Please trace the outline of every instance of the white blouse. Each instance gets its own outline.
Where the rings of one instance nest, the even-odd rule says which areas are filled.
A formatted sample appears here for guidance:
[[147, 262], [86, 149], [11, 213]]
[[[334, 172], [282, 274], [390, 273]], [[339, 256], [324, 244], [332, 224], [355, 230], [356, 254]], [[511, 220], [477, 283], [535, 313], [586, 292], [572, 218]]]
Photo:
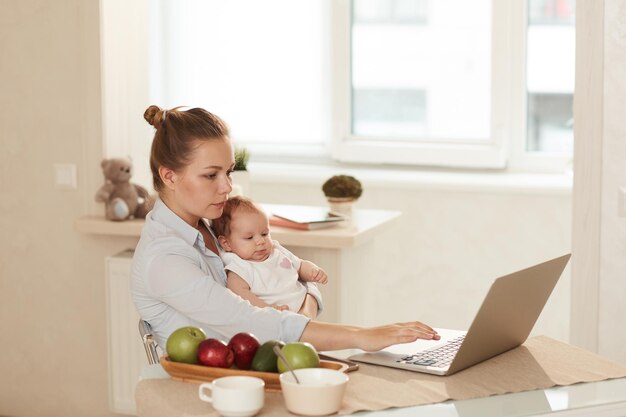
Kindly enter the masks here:
[[[262, 342], [273, 339], [291, 342], [299, 340], [310, 318], [288, 311], [279, 311], [271, 307], [257, 308], [225, 287], [226, 276], [221, 258], [205, 247], [204, 240], [199, 231], [185, 222], [158, 199], [152, 211], [148, 214], [133, 258], [131, 277], [131, 295], [140, 317], [151, 325], [158, 345], [164, 349], [167, 338], [174, 330], [186, 326], [202, 327], [207, 336], [227, 341], [237, 332], [251, 332]], [[321, 294], [315, 286], [307, 286], [308, 292], [316, 298], [321, 311]]]

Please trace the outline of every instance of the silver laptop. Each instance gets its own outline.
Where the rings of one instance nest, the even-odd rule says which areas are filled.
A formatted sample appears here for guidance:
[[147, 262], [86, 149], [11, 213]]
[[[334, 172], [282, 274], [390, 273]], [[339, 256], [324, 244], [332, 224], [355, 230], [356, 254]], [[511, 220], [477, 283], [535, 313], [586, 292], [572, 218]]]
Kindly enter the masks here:
[[450, 375], [521, 345], [526, 340], [572, 254], [568, 254], [554, 259], [496, 279], [493, 283], [468, 331], [436, 329], [441, 336], [441, 340], [435, 342], [422, 340], [406, 344], [394, 345], [381, 351], [370, 353], [360, 353], [349, 357], [355, 361], [439, 375]]

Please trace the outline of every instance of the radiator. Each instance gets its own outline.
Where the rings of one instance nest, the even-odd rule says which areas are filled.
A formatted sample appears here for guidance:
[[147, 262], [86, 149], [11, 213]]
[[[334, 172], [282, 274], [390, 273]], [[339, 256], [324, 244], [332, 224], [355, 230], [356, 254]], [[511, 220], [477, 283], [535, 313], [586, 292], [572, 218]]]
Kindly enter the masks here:
[[130, 275], [132, 250], [127, 250], [116, 255], [107, 257], [105, 261], [106, 279], [107, 333], [108, 347], [108, 369], [109, 403], [110, 410], [116, 413], [134, 415], [136, 414], [134, 395], [135, 387], [138, 381], [141, 370], [148, 363], [138, 330], [138, 322], [139, 318], [131, 299], [130, 292]]

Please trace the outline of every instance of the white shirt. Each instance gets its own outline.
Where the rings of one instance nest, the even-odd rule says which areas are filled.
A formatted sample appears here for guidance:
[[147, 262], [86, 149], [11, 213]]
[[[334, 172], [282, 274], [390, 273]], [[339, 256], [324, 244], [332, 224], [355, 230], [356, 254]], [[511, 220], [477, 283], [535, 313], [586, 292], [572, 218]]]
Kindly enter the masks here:
[[[207, 336], [227, 341], [235, 334], [243, 331], [253, 333], [261, 342], [272, 339], [288, 342], [298, 341], [309, 319], [305, 316], [288, 311], [281, 312], [273, 308], [257, 308], [225, 287], [226, 277], [220, 257], [205, 247], [202, 235], [174, 213], [159, 199], [147, 217], [133, 258], [131, 276], [131, 294], [140, 317], [151, 325], [158, 345], [164, 348], [167, 338], [176, 329], [186, 326], [202, 327]], [[321, 295], [316, 287], [312, 286], [307, 289], [317, 300], [321, 311]]]
[[221, 255], [226, 269], [235, 273], [243, 279], [249, 285], [251, 292], [268, 304], [288, 305], [290, 311], [298, 312], [301, 307], [308, 289], [299, 279], [298, 271], [301, 264], [301, 260], [282, 246], [277, 241], [273, 241], [273, 251], [265, 261], [256, 261], [244, 260], [234, 253], [230, 252], [222, 252]]

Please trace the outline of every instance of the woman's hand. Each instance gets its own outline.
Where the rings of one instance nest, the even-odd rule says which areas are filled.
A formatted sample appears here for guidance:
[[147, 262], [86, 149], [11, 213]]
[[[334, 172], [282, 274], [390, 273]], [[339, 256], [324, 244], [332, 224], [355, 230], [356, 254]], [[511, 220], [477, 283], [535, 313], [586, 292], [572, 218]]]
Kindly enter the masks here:
[[356, 342], [356, 347], [366, 351], [377, 351], [395, 344], [412, 342], [418, 339], [439, 340], [440, 336], [430, 327], [418, 321], [413, 322], [398, 323], [369, 328], [363, 328], [356, 330], [355, 334]]

